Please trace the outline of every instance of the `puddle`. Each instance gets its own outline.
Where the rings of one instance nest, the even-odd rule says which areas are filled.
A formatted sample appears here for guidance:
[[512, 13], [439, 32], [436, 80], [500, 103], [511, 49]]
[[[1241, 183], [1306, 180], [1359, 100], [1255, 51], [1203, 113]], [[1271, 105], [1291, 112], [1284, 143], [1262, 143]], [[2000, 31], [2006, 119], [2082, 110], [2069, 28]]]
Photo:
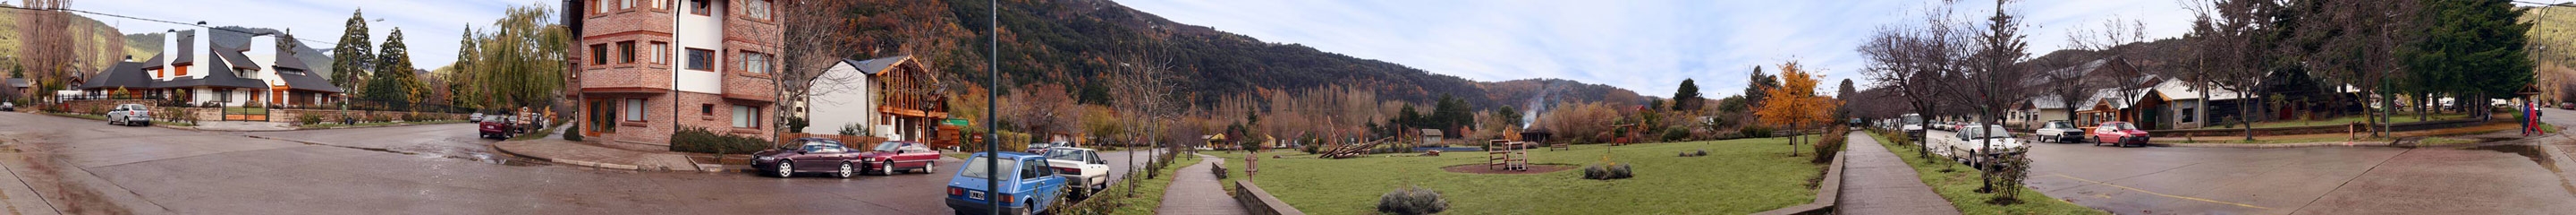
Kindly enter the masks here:
[[[2542, 153], [2550, 153], [2545, 151], [2539, 145], [2505, 144], [2499, 144], [2497, 145], [2485, 145], [2469, 147], [2464, 149], [2477, 150], [2485, 150], [2509, 153], [2523, 156], [2544, 167], [2554, 173], [2564, 172], [2553, 160], [2549, 159], [2547, 155]], [[2572, 184], [2562, 179], [2562, 188], [2572, 194], [2576, 194], [2576, 184]]]
[[550, 164], [529, 159], [505, 155], [497, 155], [486, 153], [467, 153], [467, 155], [450, 155], [444, 157], [452, 159], [460, 159], [473, 161], [481, 163], [492, 164], [507, 166], [544, 166]]

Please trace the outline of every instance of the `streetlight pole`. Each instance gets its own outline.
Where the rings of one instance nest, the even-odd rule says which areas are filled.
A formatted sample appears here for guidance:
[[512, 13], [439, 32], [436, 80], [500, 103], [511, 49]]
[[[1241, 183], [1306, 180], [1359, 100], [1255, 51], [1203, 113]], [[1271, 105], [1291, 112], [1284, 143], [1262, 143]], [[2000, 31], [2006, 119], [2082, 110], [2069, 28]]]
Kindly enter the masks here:
[[[998, 24], [998, 0], [988, 0], [989, 7], [988, 38], [988, 82], [987, 99], [985, 115], [987, 130], [986, 149], [987, 179], [999, 178], [998, 147], [998, 133], [996, 108], [999, 87], [998, 82]], [[996, 189], [999, 185], [998, 180], [987, 180], [986, 192], [988, 203], [991, 207], [990, 214], [1001, 215], [1003, 206], [998, 198], [999, 193]]]

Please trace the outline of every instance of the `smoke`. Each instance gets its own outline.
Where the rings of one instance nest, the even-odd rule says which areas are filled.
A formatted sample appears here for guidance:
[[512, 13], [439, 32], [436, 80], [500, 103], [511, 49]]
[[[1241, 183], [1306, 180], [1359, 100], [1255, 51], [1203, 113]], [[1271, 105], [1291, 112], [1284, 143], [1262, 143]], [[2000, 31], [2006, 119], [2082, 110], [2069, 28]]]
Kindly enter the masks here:
[[1558, 82], [1552, 81], [1541, 81], [1542, 85], [1539, 89], [1535, 91], [1524, 107], [1525, 113], [1522, 115], [1524, 124], [1522, 129], [1527, 130], [1538, 124], [1538, 116], [1548, 108], [1547, 103], [1548, 96], [1551, 94]]

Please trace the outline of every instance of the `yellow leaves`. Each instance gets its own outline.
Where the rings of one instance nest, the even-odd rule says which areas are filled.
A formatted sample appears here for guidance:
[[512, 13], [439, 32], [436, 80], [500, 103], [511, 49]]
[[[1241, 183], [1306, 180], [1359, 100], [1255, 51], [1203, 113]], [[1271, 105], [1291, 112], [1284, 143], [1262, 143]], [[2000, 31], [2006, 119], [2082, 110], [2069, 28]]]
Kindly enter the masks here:
[[1769, 122], [1775, 125], [1791, 128], [1813, 122], [1830, 121], [1829, 111], [1839, 106], [1840, 102], [1816, 95], [1815, 88], [1819, 81], [1811, 72], [1803, 70], [1797, 62], [1792, 61], [1780, 65], [1782, 86], [1764, 90], [1768, 95], [1756, 110], [1756, 115], [1764, 122]]

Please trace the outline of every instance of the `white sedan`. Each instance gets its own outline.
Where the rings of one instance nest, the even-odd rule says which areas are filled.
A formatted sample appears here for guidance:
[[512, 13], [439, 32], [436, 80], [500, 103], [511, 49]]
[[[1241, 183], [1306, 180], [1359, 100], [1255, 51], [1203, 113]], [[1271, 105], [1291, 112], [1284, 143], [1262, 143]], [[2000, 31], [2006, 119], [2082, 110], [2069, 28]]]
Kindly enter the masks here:
[[1047, 160], [1053, 167], [1057, 168], [1059, 174], [1075, 180], [1068, 182], [1077, 183], [1079, 191], [1074, 195], [1079, 198], [1088, 198], [1091, 193], [1107, 188], [1109, 169], [1108, 162], [1100, 158], [1095, 149], [1067, 147], [1052, 147], [1045, 150]]

